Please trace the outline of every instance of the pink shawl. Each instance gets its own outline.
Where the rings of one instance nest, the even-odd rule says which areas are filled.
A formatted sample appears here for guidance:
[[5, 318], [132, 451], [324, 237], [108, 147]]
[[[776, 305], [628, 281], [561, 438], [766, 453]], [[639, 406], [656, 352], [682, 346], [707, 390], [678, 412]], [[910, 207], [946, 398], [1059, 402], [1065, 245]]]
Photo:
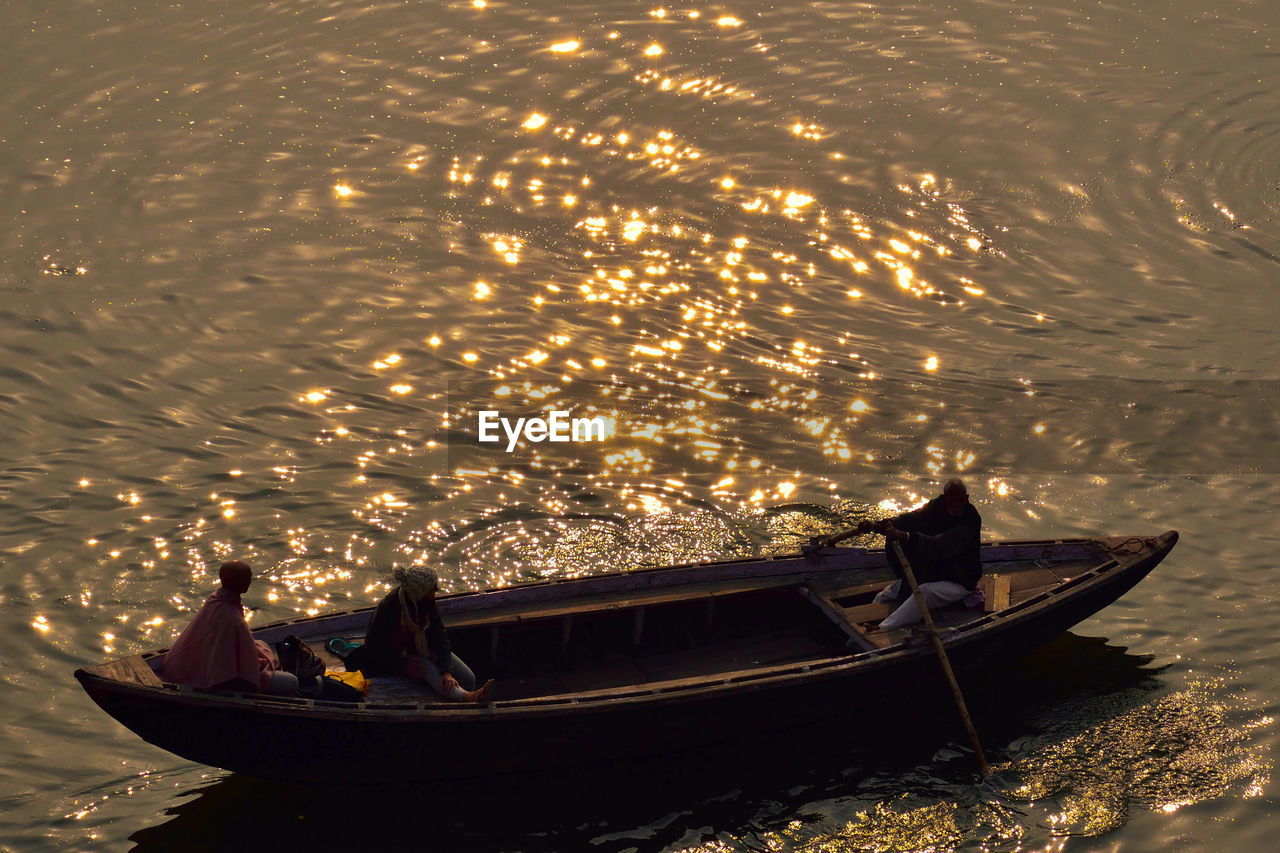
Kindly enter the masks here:
[[220, 589], [207, 599], [204, 605], [166, 654], [159, 674], [167, 681], [202, 688], [214, 687], [237, 678], [264, 689], [276, 667], [275, 655], [265, 643], [254, 640], [245, 621], [240, 596], [225, 589]]

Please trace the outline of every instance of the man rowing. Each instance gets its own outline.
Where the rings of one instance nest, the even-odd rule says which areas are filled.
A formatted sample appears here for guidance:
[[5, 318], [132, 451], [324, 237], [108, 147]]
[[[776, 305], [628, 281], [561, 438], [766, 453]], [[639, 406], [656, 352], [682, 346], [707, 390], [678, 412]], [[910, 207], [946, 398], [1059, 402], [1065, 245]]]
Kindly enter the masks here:
[[[953, 478], [946, 483], [941, 495], [918, 508], [891, 519], [879, 522], [863, 521], [853, 528], [818, 541], [819, 545], [829, 546], [852, 536], [875, 532], [883, 534], [888, 542], [900, 542], [913, 570], [927, 607], [931, 610], [958, 601], [974, 590], [981, 576], [980, 543], [981, 516], [969, 501], [966, 485], [961, 479]], [[874, 602], [882, 603], [904, 602], [879, 624], [880, 629], [899, 628], [920, 621], [921, 615], [894, 550], [890, 548], [886, 551], [889, 563], [897, 578], [876, 595]]]

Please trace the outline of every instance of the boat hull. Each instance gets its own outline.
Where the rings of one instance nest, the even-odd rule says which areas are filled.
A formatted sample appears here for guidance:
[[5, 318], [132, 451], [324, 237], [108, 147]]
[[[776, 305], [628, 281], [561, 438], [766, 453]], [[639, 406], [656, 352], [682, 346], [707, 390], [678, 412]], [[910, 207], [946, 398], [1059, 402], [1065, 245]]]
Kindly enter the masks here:
[[[945, 699], [946, 691], [931, 644], [920, 642], [769, 675], [685, 685], [679, 689], [630, 692], [623, 697], [585, 695], [573, 700], [470, 706], [348, 706], [291, 699], [220, 694], [126, 683], [83, 668], [75, 673], [87, 693], [102, 709], [146, 741], [189, 760], [255, 776], [311, 784], [395, 784], [576, 767], [593, 760], [624, 759], [677, 751], [776, 731], [907, 702]], [[961, 680], [978, 672], [991, 673], [1110, 605], [1147, 575], [1173, 547], [1177, 537], [1171, 530], [1139, 557], [1068, 584], [1007, 614], [951, 636], [945, 641], [951, 661]]]

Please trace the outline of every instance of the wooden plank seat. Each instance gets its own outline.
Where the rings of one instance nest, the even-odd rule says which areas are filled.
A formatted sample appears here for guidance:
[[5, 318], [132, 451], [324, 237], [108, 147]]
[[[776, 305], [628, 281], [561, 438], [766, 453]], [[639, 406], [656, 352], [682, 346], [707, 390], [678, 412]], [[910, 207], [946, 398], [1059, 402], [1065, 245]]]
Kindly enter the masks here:
[[802, 586], [799, 591], [808, 600], [832, 623], [842, 631], [846, 637], [846, 646], [852, 649], [860, 651], [867, 651], [876, 648], [859, 626], [848, 618], [848, 611], [831, 598], [815, 591], [808, 587]]
[[841, 576], [822, 583], [816, 583], [810, 585], [815, 591], [845, 607], [850, 606], [853, 600], [872, 597], [887, 585], [894, 577], [886, 571], [881, 576], [874, 580], [861, 579], [857, 584], [850, 584], [849, 576]]
[[873, 626], [888, 616], [896, 606], [892, 604], [871, 603], [844, 609], [845, 618], [855, 625], [869, 625]]

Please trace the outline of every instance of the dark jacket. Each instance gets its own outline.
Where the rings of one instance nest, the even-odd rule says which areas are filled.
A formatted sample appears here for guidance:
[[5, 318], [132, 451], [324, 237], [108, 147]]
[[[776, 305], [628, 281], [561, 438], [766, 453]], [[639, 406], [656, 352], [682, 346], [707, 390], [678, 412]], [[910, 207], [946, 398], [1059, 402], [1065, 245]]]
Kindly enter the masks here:
[[[378, 605], [368, 626], [363, 646], [352, 653], [347, 662], [347, 669], [359, 668], [367, 676], [400, 674], [405, 657], [416, 653], [410, 633], [402, 627], [399, 587], [393, 589]], [[441, 619], [435, 602], [424, 600], [410, 603], [411, 615], [418, 624], [429, 618], [425, 633], [432, 659], [442, 672], [448, 672], [451, 659], [451, 646], [447, 631]]]
[[980, 555], [981, 517], [972, 505], [968, 504], [960, 516], [954, 518], [947, 514], [942, 497], [938, 497], [917, 509], [899, 516], [892, 521], [894, 527], [910, 534], [910, 539], [904, 548], [919, 583], [944, 580], [959, 583], [967, 589], [974, 589], [982, 574]]

